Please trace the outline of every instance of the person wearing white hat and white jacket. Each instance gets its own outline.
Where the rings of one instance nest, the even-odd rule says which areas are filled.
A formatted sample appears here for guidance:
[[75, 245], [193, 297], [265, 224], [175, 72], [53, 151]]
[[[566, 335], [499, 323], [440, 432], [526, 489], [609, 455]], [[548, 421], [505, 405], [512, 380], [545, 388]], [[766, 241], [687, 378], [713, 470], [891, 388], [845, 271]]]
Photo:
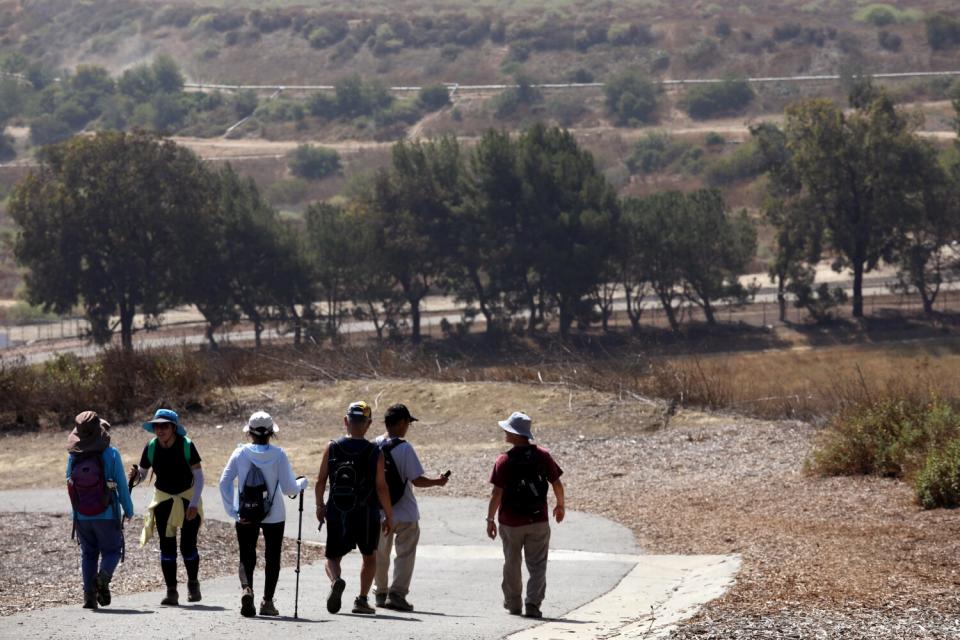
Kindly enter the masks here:
[[[251, 442], [239, 445], [229, 459], [220, 479], [219, 486], [224, 509], [229, 516], [235, 519], [240, 559], [239, 574], [242, 588], [241, 614], [246, 617], [254, 616], [253, 574], [256, 564], [256, 544], [262, 529], [265, 545], [265, 585], [259, 615], [279, 616], [273, 600], [280, 569], [282, 543], [286, 516], [283, 494], [294, 495], [307, 489], [308, 481], [305, 477], [296, 477], [284, 449], [270, 444], [271, 439], [280, 429], [269, 413], [258, 411], [251, 415], [243, 431], [249, 435]], [[249, 498], [254, 484], [263, 488], [261, 496], [254, 496], [253, 505], [262, 509], [263, 516], [254, 517], [249, 514]], [[241, 509], [241, 493], [245, 499]]]

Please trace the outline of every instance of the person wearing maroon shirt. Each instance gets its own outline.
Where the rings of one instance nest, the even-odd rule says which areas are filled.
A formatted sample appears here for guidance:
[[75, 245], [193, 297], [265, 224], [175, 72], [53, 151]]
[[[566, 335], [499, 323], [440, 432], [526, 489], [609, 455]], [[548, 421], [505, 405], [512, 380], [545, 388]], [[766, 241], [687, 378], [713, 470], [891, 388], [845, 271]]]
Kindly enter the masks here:
[[[504, 595], [503, 607], [513, 615], [521, 615], [521, 601], [525, 604], [524, 617], [542, 618], [540, 607], [546, 591], [546, 573], [550, 534], [547, 494], [547, 485], [552, 486], [556, 499], [553, 515], [558, 523], [564, 519], [564, 488], [560, 478], [562, 471], [548, 451], [532, 443], [531, 418], [522, 412], [514, 412], [508, 419], [497, 423], [505, 431], [505, 441], [514, 446], [497, 458], [489, 481], [494, 485], [489, 503], [487, 518], [487, 535], [492, 539], [497, 538], [498, 526], [504, 554], [502, 590]], [[526, 563], [529, 575], [525, 600], [523, 599], [521, 565], [522, 558]]]

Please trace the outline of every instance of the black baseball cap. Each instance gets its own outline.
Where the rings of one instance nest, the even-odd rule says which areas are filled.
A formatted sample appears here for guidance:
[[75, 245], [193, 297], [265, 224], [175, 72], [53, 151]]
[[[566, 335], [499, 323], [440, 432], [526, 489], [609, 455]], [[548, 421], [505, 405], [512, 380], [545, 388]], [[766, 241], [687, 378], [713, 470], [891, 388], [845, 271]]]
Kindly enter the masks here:
[[393, 424], [401, 420], [408, 420], [412, 422], [418, 421], [419, 420], [411, 415], [407, 407], [403, 404], [396, 404], [389, 407], [384, 414], [384, 422], [388, 425]]

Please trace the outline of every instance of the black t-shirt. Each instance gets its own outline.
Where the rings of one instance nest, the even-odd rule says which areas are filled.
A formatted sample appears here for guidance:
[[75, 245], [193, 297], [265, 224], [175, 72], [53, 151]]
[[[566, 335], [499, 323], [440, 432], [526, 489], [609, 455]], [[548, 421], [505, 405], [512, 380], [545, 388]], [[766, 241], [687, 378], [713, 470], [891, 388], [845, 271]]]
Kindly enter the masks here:
[[[190, 442], [190, 458], [189, 463], [185, 457], [183, 437], [178, 435], [170, 448], [163, 448], [158, 441], [155, 446], [153, 467], [156, 478], [155, 483], [156, 488], [170, 494], [179, 494], [193, 485], [193, 475], [191, 467], [201, 462], [201, 458], [194, 443]], [[151, 468], [148, 456], [149, 442], [144, 448], [140, 461], [140, 466], [144, 468]]]

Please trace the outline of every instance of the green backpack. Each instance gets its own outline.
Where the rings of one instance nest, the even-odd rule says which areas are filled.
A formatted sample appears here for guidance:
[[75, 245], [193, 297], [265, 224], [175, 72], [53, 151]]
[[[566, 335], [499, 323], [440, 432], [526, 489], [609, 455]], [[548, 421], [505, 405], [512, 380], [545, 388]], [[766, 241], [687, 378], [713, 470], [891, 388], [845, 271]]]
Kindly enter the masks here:
[[[152, 468], [154, 459], [157, 444], [157, 438], [155, 437], [148, 443], [147, 450], [147, 458]], [[188, 437], [184, 436], [183, 438], [184, 448], [184, 456], [189, 465], [190, 457], [190, 449], [192, 442]]]

